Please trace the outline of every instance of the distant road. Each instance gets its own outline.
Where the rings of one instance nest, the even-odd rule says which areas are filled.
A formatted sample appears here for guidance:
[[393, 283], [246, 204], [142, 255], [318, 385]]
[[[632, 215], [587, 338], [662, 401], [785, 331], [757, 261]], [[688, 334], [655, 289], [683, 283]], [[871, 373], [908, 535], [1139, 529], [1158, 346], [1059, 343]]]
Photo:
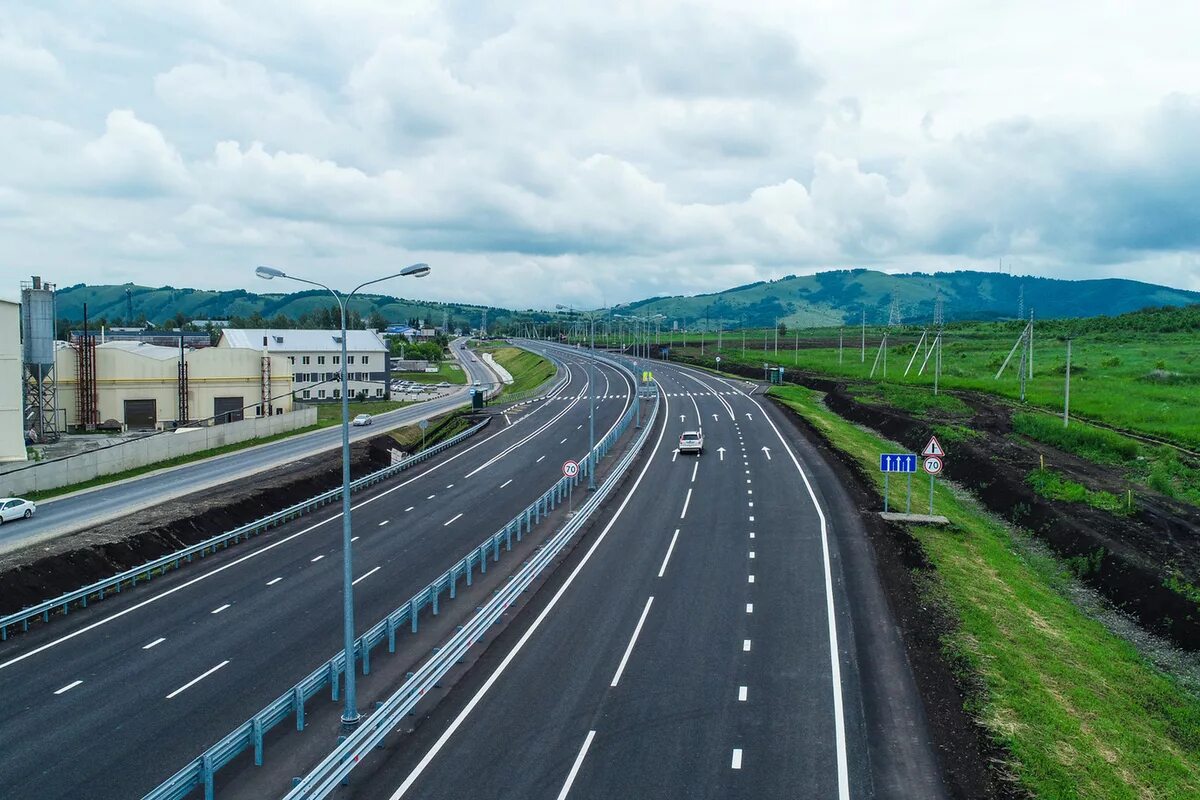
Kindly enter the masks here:
[[[237, 480], [340, 446], [341, 429], [335, 426], [264, 444], [38, 503], [38, 512], [34, 518], [0, 526], [0, 554], [47, 539], [86, 529], [175, 498]], [[372, 427], [352, 428], [351, 442], [376, 436], [382, 429], [407, 425], [440, 415], [469, 402], [468, 390], [472, 382], [491, 383], [497, 380], [481, 361], [460, 360], [468, 376], [468, 384], [446, 396], [376, 415]], [[451, 348], [456, 357], [461, 353], [456, 341]]]

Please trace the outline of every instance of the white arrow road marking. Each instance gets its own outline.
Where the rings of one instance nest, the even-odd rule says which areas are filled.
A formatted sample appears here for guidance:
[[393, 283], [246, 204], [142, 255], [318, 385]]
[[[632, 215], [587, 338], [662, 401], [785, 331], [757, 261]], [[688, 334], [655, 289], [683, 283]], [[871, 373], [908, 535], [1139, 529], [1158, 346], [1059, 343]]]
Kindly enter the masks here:
[[765, 452], [764, 453], [768, 459], [769, 460], [771, 460], [771, 457], [769, 448], [765, 446], [764, 445], [761, 449]]
[[714, 421], [719, 421], [719, 415], [714, 413], [713, 415]]
[[673, 462], [677, 459], [679, 452], [677, 448], [673, 450], [673, 454], [672, 461]]
[[726, 448], [720, 447], [718, 450], [720, 461], [724, 461], [723, 460], [725, 449]]

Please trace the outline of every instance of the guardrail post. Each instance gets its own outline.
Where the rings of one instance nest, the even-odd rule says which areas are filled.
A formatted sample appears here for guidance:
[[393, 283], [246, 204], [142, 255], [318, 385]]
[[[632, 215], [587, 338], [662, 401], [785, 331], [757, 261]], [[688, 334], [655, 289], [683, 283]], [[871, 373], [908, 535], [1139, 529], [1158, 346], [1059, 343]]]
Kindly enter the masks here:
[[395, 653], [395, 634], [396, 628], [395, 623], [391, 616], [389, 616], [386, 623], [388, 639], [388, 647], [389, 653]]
[[449, 573], [450, 578], [449, 591], [449, 595], [450, 599], [456, 599], [456, 582], [457, 584], [456, 568], [452, 567]]
[[361, 647], [362, 673], [364, 676], [369, 675], [370, 669], [369, 656], [370, 650], [365, 637], [361, 641]]
[[329, 663], [331, 690], [331, 695], [332, 701], [337, 702], [339, 698], [339, 677], [340, 673], [337, 666], [336, 658]]
[[305, 713], [303, 692], [300, 686], [293, 687], [293, 705], [295, 709], [296, 717], [296, 731], [303, 731], [305, 726]]
[[436, 584], [433, 588], [432, 609], [432, 614], [436, 616], [439, 614], [439, 597], [440, 591]]
[[205, 800], [213, 800], [214, 796], [213, 778], [214, 776], [212, 765], [211, 757], [207, 752], [200, 757], [200, 780], [203, 787]]
[[251, 727], [254, 750], [254, 761], [256, 766], [262, 766], [263, 762], [263, 726], [261, 718], [255, 716], [251, 721]]
[[479, 562], [481, 570], [481, 574], [486, 574], [487, 568], [487, 545], [485, 544], [480, 546], [478, 551], [479, 555]]
[[512, 527], [511, 523], [506, 525], [505, 531], [506, 545], [506, 550], [511, 551], [512, 547]]
[[415, 634], [418, 632], [418, 607], [416, 604], [415, 600], [409, 600], [409, 613], [411, 624], [411, 632]]
[[464, 559], [466, 564], [466, 582], [468, 587], [472, 586], [473, 577], [472, 573], [471, 554], [467, 554], [469, 555]]
[[498, 538], [493, 538], [493, 560], [498, 562], [500, 555], [500, 543]]

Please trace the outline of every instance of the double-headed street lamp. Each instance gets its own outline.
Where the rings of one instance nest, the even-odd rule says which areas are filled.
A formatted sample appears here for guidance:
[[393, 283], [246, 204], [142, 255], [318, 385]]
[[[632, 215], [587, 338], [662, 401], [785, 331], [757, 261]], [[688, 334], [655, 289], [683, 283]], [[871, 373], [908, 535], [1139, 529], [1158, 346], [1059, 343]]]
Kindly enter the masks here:
[[341, 320], [342, 472], [343, 584], [343, 612], [345, 667], [345, 706], [341, 721], [346, 728], [355, 726], [360, 720], [356, 702], [355, 665], [354, 643], [355, 639], [351, 542], [350, 464], [346, 313], [348, 301], [365, 286], [400, 277], [426, 277], [432, 269], [426, 264], [418, 263], [409, 266], [396, 273], [362, 283], [344, 296], [322, 283], [291, 275], [269, 266], [256, 267], [258, 277], [266, 279], [283, 278], [323, 288], [330, 292], [338, 302]]
[[[596, 490], [595, 477], [596, 465], [595, 454], [595, 399], [596, 385], [594, 371], [595, 349], [594, 344], [595, 322], [597, 311], [583, 316], [590, 322], [590, 345], [591, 354], [588, 362], [589, 398], [589, 448], [588, 491]], [[573, 314], [580, 314], [572, 306], [557, 304], [556, 309], [569, 311]]]

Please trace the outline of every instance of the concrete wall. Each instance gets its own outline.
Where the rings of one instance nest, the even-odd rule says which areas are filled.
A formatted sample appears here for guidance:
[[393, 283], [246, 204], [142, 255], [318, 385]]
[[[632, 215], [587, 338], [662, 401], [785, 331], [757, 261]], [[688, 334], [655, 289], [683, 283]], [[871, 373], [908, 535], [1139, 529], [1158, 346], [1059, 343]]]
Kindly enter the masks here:
[[[138, 347], [129, 343], [109, 343], [96, 346], [96, 368], [99, 421], [114, 419], [124, 423], [124, 400], [154, 399], [158, 423], [173, 422], [178, 416], [178, 350], [150, 345]], [[189, 372], [188, 411], [190, 420], [206, 420], [214, 415], [216, 397], [243, 397], [246, 418], [254, 416], [262, 399], [261, 374], [261, 351], [248, 348], [205, 348], [185, 352]], [[59, 406], [66, 411], [67, 426], [77, 425], [77, 352], [74, 346], [61, 346], [56, 355]], [[271, 395], [275, 397], [274, 410], [292, 411], [292, 373], [285, 357], [273, 355], [271, 359]]]
[[0, 461], [23, 461], [27, 457], [24, 442], [22, 403], [22, 370], [20, 334], [19, 304], [11, 301], [0, 299]]
[[18, 496], [32, 492], [65, 486], [204, 450], [293, 430], [316, 424], [318, 409], [310, 407], [269, 417], [253, 418], [221, 425], [156, 434], [105, 449], [83, 453], [63, 460], [36, 464], [14, 472], [0, 474], [0, 496]]

